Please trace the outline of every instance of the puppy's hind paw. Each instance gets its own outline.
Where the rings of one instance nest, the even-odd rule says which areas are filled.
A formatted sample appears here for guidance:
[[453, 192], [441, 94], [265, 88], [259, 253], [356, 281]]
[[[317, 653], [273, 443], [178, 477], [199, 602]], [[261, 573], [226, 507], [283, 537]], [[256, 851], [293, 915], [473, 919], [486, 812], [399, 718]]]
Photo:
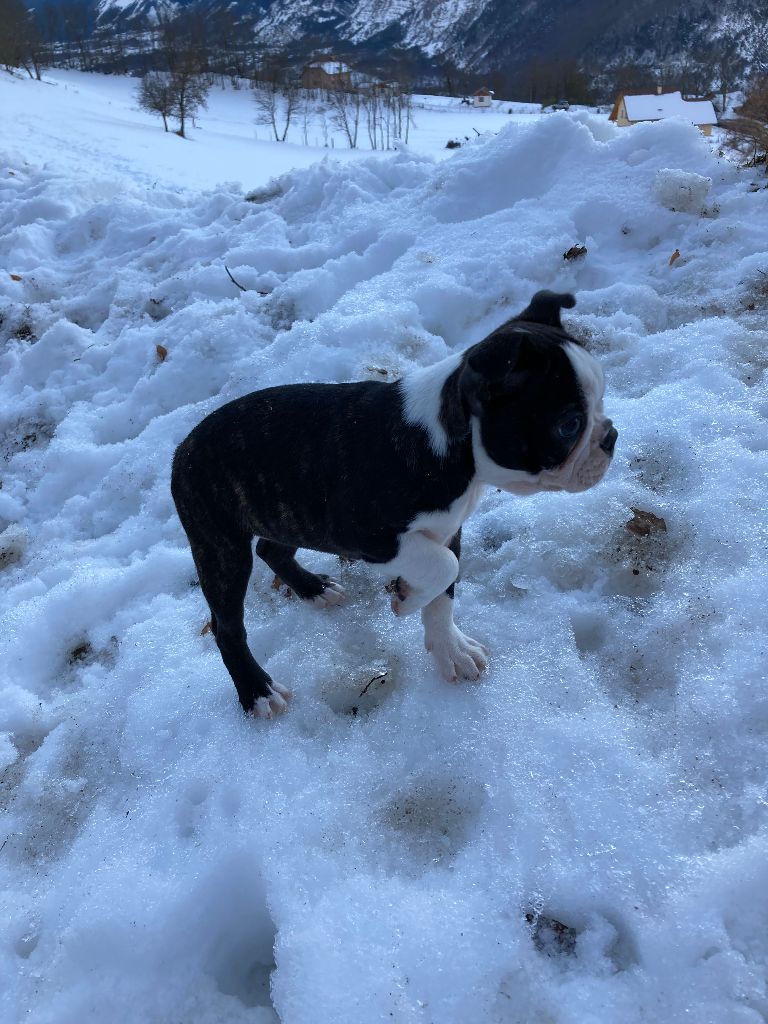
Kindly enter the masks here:
[[251, 712], [254, 718], [271, 719], [274, 714], [280, 714], [287, 710], [289, 700], [291, 695], [288, 689], [279, 684], [272, 682], [269, 688], [270, 691], [268, 696], [258, 697]]
[[457, 627], [453, 626], [448, 635], [439, 642], [426, 643], [427, 648], [433, 656], [442, 674], [447, 681], [454, 683], [461, 679], [476, 681], [487, 666], [489, 654], [489, 648], [461, 632]]
[[311, 601], [315, 607], [323, 609], [338, 606], [344, 603], [346, 599], [346, 593], [343, 587], [333, 579], [329, 579], [324, 582], [324, 588], [322, 593], [312, 598]]

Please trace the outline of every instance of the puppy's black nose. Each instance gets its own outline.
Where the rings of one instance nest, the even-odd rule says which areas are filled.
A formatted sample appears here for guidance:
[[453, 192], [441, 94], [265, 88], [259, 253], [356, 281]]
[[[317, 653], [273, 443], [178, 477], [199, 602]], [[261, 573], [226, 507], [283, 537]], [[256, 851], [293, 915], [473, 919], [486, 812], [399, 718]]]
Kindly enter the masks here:
[[599, 445], [600, 449], [610, 456], [612, 457], [618, 435], [618, 433], [609, 420], [609, 428]]

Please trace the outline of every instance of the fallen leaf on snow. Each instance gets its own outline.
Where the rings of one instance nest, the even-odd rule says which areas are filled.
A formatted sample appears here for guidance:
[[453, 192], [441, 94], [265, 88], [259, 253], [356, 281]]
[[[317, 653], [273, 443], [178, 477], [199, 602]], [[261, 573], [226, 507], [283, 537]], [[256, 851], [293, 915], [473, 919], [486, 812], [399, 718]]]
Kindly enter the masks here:
[[563, 258], [566, 260], [573, 260], [585, 256], [588, 250], [587, 250], [586, 246], [574, 245], [563, 254]]
[[666, 532], [667, 528], [665, 520], [650, 512], [631, 507], [633, 514], [633, 519], [626, 523], [626, 528], [637, 536], [649, 536], [653, 531], [658, 530]]

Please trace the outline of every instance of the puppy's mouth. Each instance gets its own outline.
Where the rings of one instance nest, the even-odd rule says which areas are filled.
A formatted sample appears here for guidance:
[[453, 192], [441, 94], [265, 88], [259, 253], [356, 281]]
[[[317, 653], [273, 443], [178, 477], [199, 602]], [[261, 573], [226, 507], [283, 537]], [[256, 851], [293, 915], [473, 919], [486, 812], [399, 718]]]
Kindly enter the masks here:
[[584, 436], [571, 452], [565, 462], [556, 468], [543, 470], [537, 475], [520, 474], [500, 486], [504, 490], [517, 495], [531, 495], [542, 491], [580, 493], [591, 488], [601, 481], [611, 462], [619, 434], [610, 419], [604, 419], [594, 426], [590, 434]]
[[573, 493], [580, 493], [596, 485], [604, 476], [612, 460], [618, 434], [611, 420], [605, 419], [594, 426], [588, 438], [576, 447], [562, 466], [553, 471], [545, 471], [541, 474], [543, 489], [564, 490]]

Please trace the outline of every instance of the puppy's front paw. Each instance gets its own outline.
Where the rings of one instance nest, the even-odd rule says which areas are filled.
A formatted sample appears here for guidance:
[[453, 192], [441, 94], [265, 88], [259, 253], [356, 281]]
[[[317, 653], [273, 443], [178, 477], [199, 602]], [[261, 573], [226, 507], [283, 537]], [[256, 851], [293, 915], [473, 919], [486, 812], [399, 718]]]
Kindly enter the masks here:
[[487, 647], [462, 632], [453, 624], [450, 631], [438, 640], [425, 640], [425, 646], [433, 656], [442, 674], [447, 681], [454, 683], [460, 679], [477, 680], [481, 672], [486, 668], [490, 652]]
[[321, 609], [333, 607], [343, 604], [346, 599], [346, 593], [343, 587], [338, 583], [330, 578], [324, 581], [324, 588], [321, 594], [317, 595], [311, 599], [312, 604], [316, 607]]
[[287, 703], [291, 695], [289, 690], [281, 685], [272, 681], [269, 687], [269, 695], [258, 698], [255, 703], [252, 712], [254, 718], [272, 719], [273, 714], [278, 714], [287, 710]]

